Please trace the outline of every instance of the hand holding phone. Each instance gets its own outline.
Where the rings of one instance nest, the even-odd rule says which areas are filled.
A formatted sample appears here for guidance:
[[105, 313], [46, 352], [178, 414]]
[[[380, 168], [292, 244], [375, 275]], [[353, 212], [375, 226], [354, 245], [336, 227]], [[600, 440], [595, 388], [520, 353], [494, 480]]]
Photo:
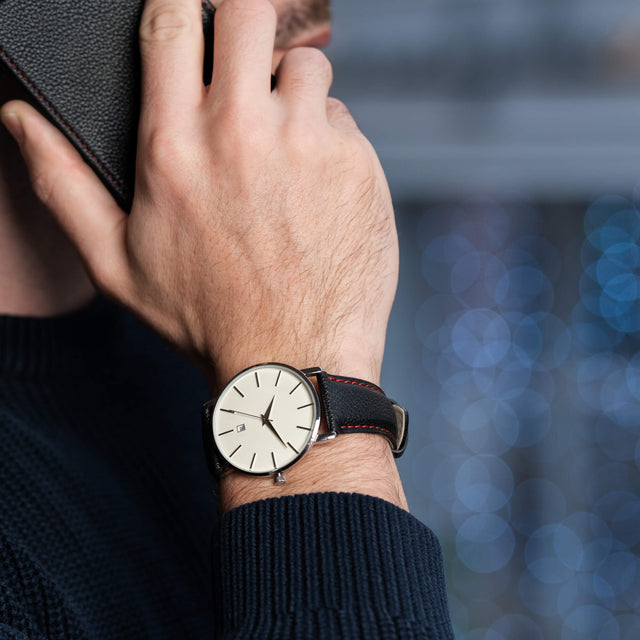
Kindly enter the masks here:
[[200, 363], [214, 390], [238, 371], [257, 362], [275, 360], [301, 368], [313, 365], [376, 382], [379, 378], [387, 322], [397, 283], [398, 253], [393, 211], [386, 180], [375, 152], [342, 104], [327, 97], [333, 74], [327, 58], [317, 49], [299, 48], [287, 52], [278, 68], [276, 89], [271, 91], [271, 71], [277, 16], [268, 0], [225, 0], [216, 12], [212, 85], [202, 83], [202, 61], [205, 51], [199, 0], [147, 0], [141, 23], [142, 86], [135, 193], [128, 216], [66, 138], [28, 104], [13, 101], [2, 108], [2, 119], [14, 133], [30, 171], [34, 189], [75, 243], [97, 287], [136, 313], [172, 343]]

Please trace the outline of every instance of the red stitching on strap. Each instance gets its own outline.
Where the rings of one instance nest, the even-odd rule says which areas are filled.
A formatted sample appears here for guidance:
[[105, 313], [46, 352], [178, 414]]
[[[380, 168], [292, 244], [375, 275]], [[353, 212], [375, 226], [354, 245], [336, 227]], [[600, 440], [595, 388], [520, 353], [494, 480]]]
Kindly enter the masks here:
[[17, 74], [23, 78], [26, 82], [48, 107], [51, 112], [59, 121], [73, 136], [95, 161], [98, 165], [113, 182], [124, 197], [128, 197], [128, 193], [117, 179], [111, 175], [99, 160], [95, 154], [83, 141], [80, 137], [52, 106], [44, 96], [22, 71], [8, 54], [4, 50], [0, 49], [0, 56], [6, 60], [10, 66], [14, 68]]
[[344, 429], [356, 429], [360, 428], [371, 429], [382, 431], [390, 435], [394, 440], [396, 439], [393, 433], [389, 430], [385, 428], [377, 426], [367, 425], [350, 425], [348, 426], [344, 425], [339, 428]]
[[350, 380], [340, 379], [331, 376], [331, 375], [327, 374], [329, 379], [333, 381], [347, 384], [351, 384], [366, 387], [374, 390], [378, 392], [382, 393], [382, 391], [379, 387], [369, 384], [362, 382], [358, 382]]

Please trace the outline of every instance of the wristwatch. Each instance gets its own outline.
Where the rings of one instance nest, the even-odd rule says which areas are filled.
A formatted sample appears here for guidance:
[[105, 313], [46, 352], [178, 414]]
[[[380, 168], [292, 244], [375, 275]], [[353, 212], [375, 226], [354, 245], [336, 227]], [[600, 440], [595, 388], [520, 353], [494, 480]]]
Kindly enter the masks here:
[[[215, 477], [233, 470], [256, 476], [273, 476], [276, 484], [287, 481], [283, 471], [297, 462], [314, 443], [329, 441], [348, 433], [376, 433], [388, 439], [395, 457], [401, 456], [406, 448], [408, 435], [408, 412], [386, 396], [380, 387], [364, 380], [328, 374], [319, 367], [301, 370], [279, 363], [266, 363], [250, 367], [236, 375], [217, 398], [205, 403], [202, 410], [203, 440], [209, 466]], [[323, 415], [326, 420], [328, 432], [320, 435], [319, 428]], [[318, 392], [311, 381], [314, 376], [317, 382]]]

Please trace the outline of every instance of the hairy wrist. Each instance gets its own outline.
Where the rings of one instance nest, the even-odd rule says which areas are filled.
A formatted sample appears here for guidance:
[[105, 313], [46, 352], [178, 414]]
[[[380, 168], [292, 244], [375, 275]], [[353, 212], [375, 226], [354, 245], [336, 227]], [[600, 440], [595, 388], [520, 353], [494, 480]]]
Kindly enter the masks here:
[[366, 380], [375, 384], [380, 385], [381, 356], [371, 356], [362, 348], [358, 354], [353, 354], [354, 350], [342, 349], [339, 354], [332, 353], [325, 349], [312, 350], [306, 347], [304, 351], [262, 346], [251, 350], [246, 356], [238, 350], [225, 350], [225, 357], [211, 357], [200, 364], [211, 391], [213, 397], [217, 396], [231, 379], [240, 372], [258, 363], [276, 362], [286, 364], [300, 370], [318, 367], [329, 373]]
[[321, 492], [341, 492], [366, 494], [386, 500], [408, 511], [406, 499], [395, 461], [387, 440], [380, 435], [359, 433], [340, 436], [334, 440], [314, 444], [298, 462], [284, 472], [288, 481], [282, 484], [275, 484], [273, 477], [250, 476], [234, 471], [220, 479], [220, 503], [223, 513], [249, 502], [276, 497]]

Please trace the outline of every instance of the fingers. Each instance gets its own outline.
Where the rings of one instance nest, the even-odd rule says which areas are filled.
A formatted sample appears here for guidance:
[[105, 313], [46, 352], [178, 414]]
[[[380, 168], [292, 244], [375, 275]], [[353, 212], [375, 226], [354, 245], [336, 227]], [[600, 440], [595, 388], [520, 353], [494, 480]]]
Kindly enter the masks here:
[[255, 101], [257, 96], [269, 96], [271, 89], [271, 71], [277, 21], [275, 10], [268, 0], [225, 0], [216, 11], [214, 42], [214, 64], [212, 86], [215, 95], [236, 96]]
[[154, 119], [163, 122], [175, 120], [175, 116], [184, 115], [185, 109], [199, 105], [204, 91], [202, 74], [204, 42], [200, 0], [147, 0], [142, 15], [139, 33], [142, 68], [142, 112], [149, 115], [143, 120]]
[[18, 142], [29, 171], [33, 188], [36, 194], [48, 208], [72, 240], [97, 283], [110, 290], [117, 290], [128, 272], [124, 240], [126, 214], [120, 210], [107, 190], [71, 144], [60, 132], [33, 108], [24, 102], [14, 101], [5, 104], [0, 112], [2, 120]]
[[286, 54], [280, 64], [277, 75], [276, 93], [286, 101], [290, 110], [315, 117], [321, 117], [325, 122], [327, 115], [327, 100], [333, 77], [332, 67], [325, 55], [320, 50], [313, 48], [295, 48]]

